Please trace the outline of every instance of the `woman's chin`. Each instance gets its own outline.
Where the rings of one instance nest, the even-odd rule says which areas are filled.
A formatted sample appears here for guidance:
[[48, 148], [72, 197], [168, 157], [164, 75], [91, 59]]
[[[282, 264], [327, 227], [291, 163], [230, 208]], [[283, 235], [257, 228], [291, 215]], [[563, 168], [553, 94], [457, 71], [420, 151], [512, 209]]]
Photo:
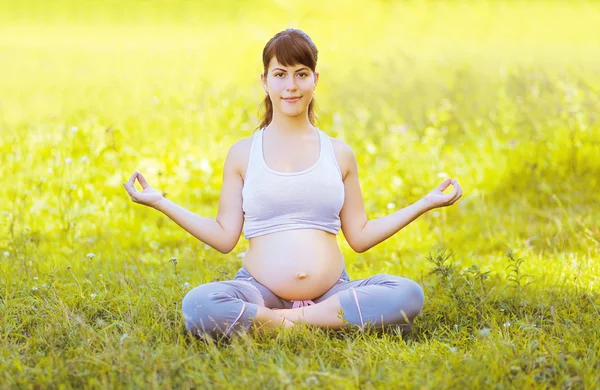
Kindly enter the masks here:
[[283, 114], [290, 117], [296, 117], [304, 113], [307, 109], [307, 107], [303, 108], [305, 109], [289, 110], [285, 110], [284, 109]]

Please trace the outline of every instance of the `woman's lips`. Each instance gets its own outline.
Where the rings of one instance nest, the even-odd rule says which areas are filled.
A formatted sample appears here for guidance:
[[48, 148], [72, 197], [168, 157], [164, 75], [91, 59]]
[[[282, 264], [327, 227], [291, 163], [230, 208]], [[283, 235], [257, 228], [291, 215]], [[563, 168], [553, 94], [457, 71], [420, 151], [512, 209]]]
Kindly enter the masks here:
[[298, 98], [289, 99], [287, 98], [283, 98], [283, 100], [289, 103], [293, 103], [298, 101], [299, 99], [300, 101], [300, 97], [296, 97]]

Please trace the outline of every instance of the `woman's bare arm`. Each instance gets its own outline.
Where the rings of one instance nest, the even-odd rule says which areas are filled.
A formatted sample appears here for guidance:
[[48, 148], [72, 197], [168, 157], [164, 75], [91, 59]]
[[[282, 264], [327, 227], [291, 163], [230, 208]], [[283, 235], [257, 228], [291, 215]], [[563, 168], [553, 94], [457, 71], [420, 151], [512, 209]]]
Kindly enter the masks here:
[[[235, 144], [230, 150], [226, 158], [223, 175], [223, 185], [221, 191], [217, 220], [200, 216], [184, 208], [165, 198], [156, 190], [151, 187], [139, 172], [135, 172], [127, 183], [123, 183], [132, 200], [137, 203], [146, 205], [160, 211], [196, 238], [220, 252], [225, 254], [231, 252], [239, 240], [243, 224], [242, 200], [241, 198], [242, 180], [238, 169], [239, 155]], [[143, 192], [138, 192], [134, 186], [136, 177], [142, 186]]]

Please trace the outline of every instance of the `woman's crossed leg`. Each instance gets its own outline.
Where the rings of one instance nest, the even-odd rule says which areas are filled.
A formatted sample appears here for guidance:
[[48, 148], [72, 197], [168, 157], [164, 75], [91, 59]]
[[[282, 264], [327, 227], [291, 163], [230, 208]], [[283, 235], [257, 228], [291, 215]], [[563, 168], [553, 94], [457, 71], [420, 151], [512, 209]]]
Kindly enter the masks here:
[[382, 274], [359, 280], [347, 281], [342, 279], [323, 295], [311, 301], [313, 305], [301, 307], [292, 308], [292, 301], [280, 298], [250, 276], [237, 274], [234, 280], [207, 283], [194, 288], [185, 296], [182, 305], [187, 330], [195, 335], [228, 336], [233, 332], [249, 330], [253, 324], [256, 328], [289, 327], [300, 321], [315, 326], [335, 329], [352, 326], [358, 326], [363, 330], [369, 323], [379, 329], [391, 325], [402, 325], [409, 331], [415, 317], [420, 313], [424, 304], [424, 296], [422, 288], [412, 280], [397, 276]]

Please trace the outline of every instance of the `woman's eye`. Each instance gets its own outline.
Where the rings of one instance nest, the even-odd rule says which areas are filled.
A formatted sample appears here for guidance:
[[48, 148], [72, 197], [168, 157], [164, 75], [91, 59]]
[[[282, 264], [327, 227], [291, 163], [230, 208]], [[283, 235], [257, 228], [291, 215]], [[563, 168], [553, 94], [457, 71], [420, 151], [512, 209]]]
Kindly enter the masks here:
[[278, 73], [274, 75], [277, 77], [279, 77], [281, 75], [285, 75], [282, 73]]
[[307, 73], [300, 73], [299, 75], [303, 76], [304, 77], [308, 76], [307, 75]]

